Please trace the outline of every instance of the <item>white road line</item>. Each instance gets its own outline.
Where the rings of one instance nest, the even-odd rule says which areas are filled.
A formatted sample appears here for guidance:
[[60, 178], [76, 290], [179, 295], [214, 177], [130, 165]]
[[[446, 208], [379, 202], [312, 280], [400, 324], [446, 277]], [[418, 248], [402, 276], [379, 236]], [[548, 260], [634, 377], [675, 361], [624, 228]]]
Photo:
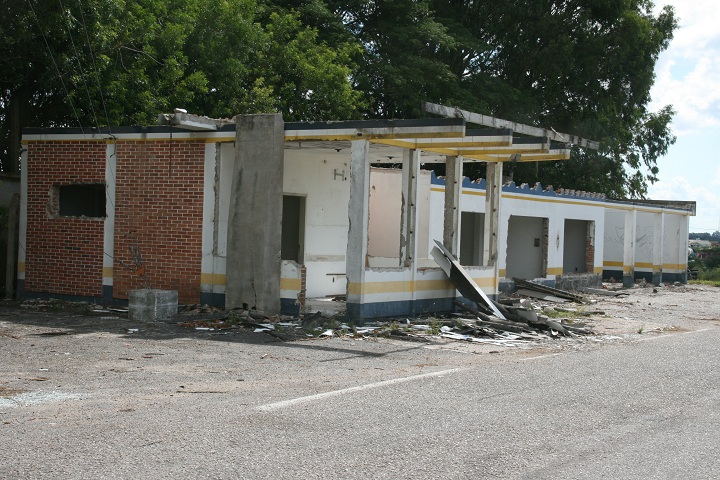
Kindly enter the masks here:
[[551, 353], [553, 354], [548, 354], [531, 357], [525, 358], [520, 359], [520, 360], [525, 361], [535, 360], [540, 359], [554, 357], [564, 355], [564, 353]]
[[714, 330], [710, 328], [706, 328], [702, 329], [690, 331], [666, 334], [650, 337], [646, 337], [640, 338], [636, 340], [637, 342], [644, 341], [648, 341], [666, 338], [668, 337], [672, 337], [676, 335], [683, 335], [699, 333], [712, 330]]
[[468, 368], [457, 368], [435, 372], [431, 372], [408, 377], [399, 378], [348, 388], [311, 395], [268, 404], [262, 405], [255, 408], [259, 411], [267, 412], [300, 404], [361, 391], [388, 386], [417, 380], [426, 378], [439, 377], [461, 371], [468, 370]]

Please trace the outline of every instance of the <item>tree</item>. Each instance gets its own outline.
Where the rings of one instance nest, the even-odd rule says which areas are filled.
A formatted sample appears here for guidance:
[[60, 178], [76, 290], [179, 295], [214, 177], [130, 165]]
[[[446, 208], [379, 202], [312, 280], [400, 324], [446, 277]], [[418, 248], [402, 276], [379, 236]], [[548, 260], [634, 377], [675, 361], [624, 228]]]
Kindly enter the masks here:
[[[332, 12], [365, 48], [361, 66], [353, 79], [369, 100], [367, 117], [413, 117], [423, 114], [418, 110], [422, 100], [442, 103], [519, 122], [546, 127], [602, 141], [603, 149], [599, 152], [574, 151], [572, 162], [535, 165], [519, 164], [513, 169], [517, 181], [550, 183], [560, 187], [603, 191], [614, 197], [645, 196], [648, 182], [657, 180], [657, 160], [675, 140], [668, 127], [673, 114], [670, 106], [656, 113], [647, 110], [657, 56], [667, 46], [677, 25], [672, 8], [668, 7], [654, 17], [650, 0], [501, 0], [386, 0], [373, 2], [325, 0], [279, 0], [285, 9], [297, 9], [305, 20], [329, 30], [328, 39], [343, 39], [326, 12]], [[309, 12], [321, 12], [316, 21]]]
[[181, 107], [198, 114], [225, 118], [240, 113], [279, 112], [288, 120], [357, 118], [361, 94], [353, 89], [350, 80], [354, 67], [352, 58], [357, 45], [349, 43], [342, 48], [331, 48], [319, 40], [317, 31], [302, 24], [295, 13], [267, 14], [252, 0], [93, 0], [59, 0], [41, 5], [37, 0], [10, 0], [1, 7], [0, 13], [17, 25], [27, 25], [27, 29], [0, 29], [0, 130], [2, 171], [17, 171], [21, 128], [25, 126], [78, 126], [85, 128], [113, 125], [155, 123], [158, 113]]
[[656, 17], [651, 14], [653, 3], [647, 0], [615, 0], [600, 2], [592, 0], [506, 0], [502, 2], [471, 1], [434, 1], [434, 8], [445, 13], [438, 19], [451, 29], [459, 24], [462, 35], [449, 53], [455, 62], [454, 72], [463, 75], [463, 91], [472, 93], [469, 102], [484, 113], [600, 140], [603, 146], [601, 152], [575, 151], [571, 161], [552, 164], [520, 165], [515, 169], [516, 181], [523, 182], [538, 181], [568, 188], [603, 191], [614, 197], [643, 197], [647, 192], [647, 184], [657, 180], [657, 160], [675, 140], [668, 127], [673, 113], [670, 106], [654, 113], [647, 110], [657, 57], [667, 47], [677, 25], [672, 8], [668, 6]]

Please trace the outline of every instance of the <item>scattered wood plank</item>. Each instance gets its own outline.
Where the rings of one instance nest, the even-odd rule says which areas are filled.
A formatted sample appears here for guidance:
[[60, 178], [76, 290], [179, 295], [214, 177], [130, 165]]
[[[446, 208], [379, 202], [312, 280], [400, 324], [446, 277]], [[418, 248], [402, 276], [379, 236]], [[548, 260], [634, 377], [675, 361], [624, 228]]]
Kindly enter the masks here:
[[579, 303], [588, 303], [587, 299], [580, 295], [569, 292], [568, 291], [544, 285], [538, 283], [517, 278], [513, 279], [518, 289], [525, 289], [545, 293], [557, 297], [567, 299]]
[[583, 291], [587, 293], [605, 296], [612, 296], [629, 295], [629, 292], [616, 290], [610, 290], [590, 288], [584, 288]]
[[519, 289], [516, 293], [520, 295], [552, 302], [559, 303], [563, 303], [570, 302], [570, 300], [558, 297], [547, 293], [539, 292], [533, 290], [523, 289]]

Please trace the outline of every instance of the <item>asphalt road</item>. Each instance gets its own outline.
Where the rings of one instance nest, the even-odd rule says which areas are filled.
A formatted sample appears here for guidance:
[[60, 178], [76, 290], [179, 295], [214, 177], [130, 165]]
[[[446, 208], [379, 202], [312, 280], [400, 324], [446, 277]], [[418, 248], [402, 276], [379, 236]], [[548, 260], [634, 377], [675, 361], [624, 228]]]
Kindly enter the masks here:
[[714, 323], [685, 332], [630, 336], [618, 341], [570, 344], [553, 348], [464, 351], [408, 342], [340, 340], [283, 343], [262, 334], [209, 335], [142, 327], [129, 334], [127, 320], [95, 319], [91, 328], [81, 317], [15, 318], [11, 312], [0, 313], [0, 478], [126, 479], [151, 478], [375, 478], [521, 478], [525, 479], [592, 478], [717, 478], [720, 473], [720, 373], [717, 350], [720, 330]]

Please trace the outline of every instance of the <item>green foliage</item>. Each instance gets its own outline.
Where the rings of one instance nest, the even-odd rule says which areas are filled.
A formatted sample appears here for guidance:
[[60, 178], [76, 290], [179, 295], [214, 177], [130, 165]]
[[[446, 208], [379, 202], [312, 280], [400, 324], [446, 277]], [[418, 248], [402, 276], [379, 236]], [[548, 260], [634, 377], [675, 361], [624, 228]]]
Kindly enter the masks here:
[[698, 279], [690, 282], [694, 284], [697, 283], [720, 287], [720, 267], [715, 267], [717, 268], [711, 269], [701, 270], [698, 275]]
[[[412, 118], [422, 116], [421, 101], [433, 101], [602, 141], [602, 151], [576, 150], [570, 162], [513, 165], [514, 181], [608, 193], [612, 197], [644, 197], [649, 184], [658, 179], [657, 160], [675, 140], [669, 128], [673, 113], [670, 105], [655, 113], [647, 110], [657, 57], [668, 45], [678, 24], [671, 6], [654, 15], [651, 0], [505, 0], [498, 2], [475, 0], [388, 0], [373, 2], [353, 0], [103, 0], [41, 3], [37, 0], [6, 0], [0, 7], [5, 22], [0, 27], [0, 156], [3, 170], [16, 170], [21, 126], [87, 126], [155, 123], [156, 115], [179, 106], [197, 114], [227, 118], [239, 113], [281, 112], [286, 120], [322, 120], [364, 118]], [[481, 173], [474, 165], [466, 170], [471, 177]]]
[[16, 171], [19, 154], [20, 129], [24, 126], [79, 126], [85, 128], [104, 125], [151, 124], [156, 122], [157, 114], [180, 107], [197, 114], [218, 117], [228, 117], [241, 113], [280, 112], [286, 120], [358, 118], [362, 94], [353, 88], [351, 79], [359, 49], [356, 42], [331, 47], [319, 39], [318, 31], [302, 24], [296, 12], [271, 13], [259, 7], [255, 0], [102, 0], [41, 4], [36, 0], [11, 0], [0, 7], [7, 24], [24, 25], [23, 29], [0, 27], [0, 157], [3, 170]]

